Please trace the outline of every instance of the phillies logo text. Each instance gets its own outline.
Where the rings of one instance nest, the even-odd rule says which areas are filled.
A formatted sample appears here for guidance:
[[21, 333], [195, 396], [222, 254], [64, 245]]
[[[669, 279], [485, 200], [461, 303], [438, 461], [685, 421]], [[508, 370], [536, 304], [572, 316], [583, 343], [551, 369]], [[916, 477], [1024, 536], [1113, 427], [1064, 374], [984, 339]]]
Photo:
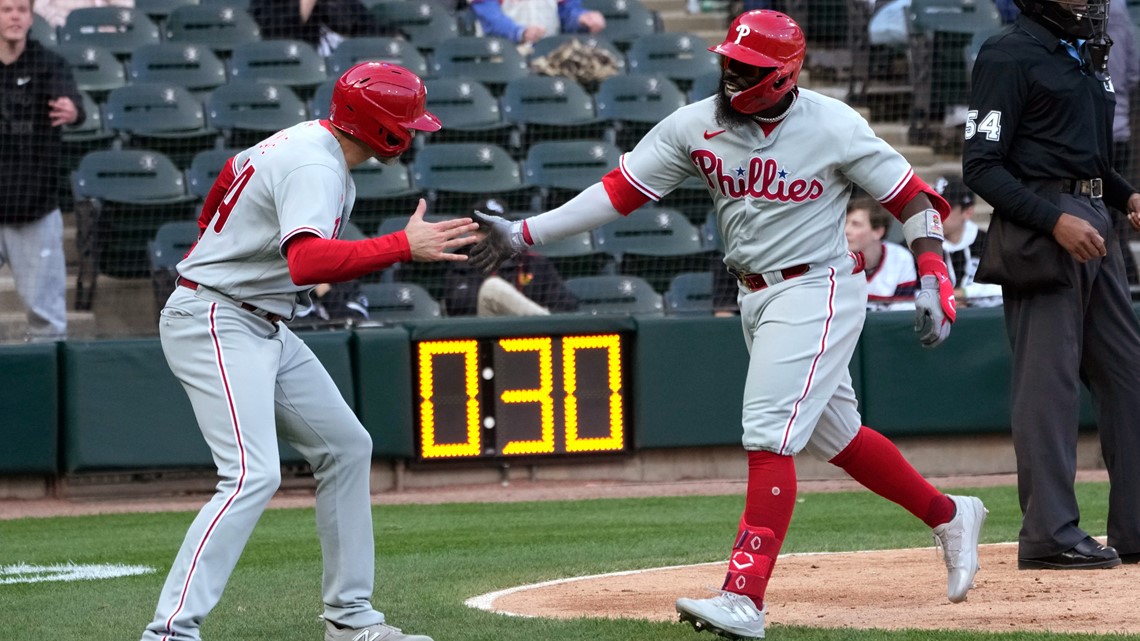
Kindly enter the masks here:
[[746, 195], [753, 197], [782, 202], [801, 202], [818, 199], [823, 194], [824, 186], [818, 179], [813, 178], [809, 181], [799, 178], [787, 181], [788, 172], [780, 169], [775, 159], [755, 157], [750, 158], [747, 167], [725, 172], [723, 168], [723, 160], [710, 151], [700, 149], [691, 152], [691, 160], [697, 168], [705, 177], [710, 187], [729, 197], [740, 198]]

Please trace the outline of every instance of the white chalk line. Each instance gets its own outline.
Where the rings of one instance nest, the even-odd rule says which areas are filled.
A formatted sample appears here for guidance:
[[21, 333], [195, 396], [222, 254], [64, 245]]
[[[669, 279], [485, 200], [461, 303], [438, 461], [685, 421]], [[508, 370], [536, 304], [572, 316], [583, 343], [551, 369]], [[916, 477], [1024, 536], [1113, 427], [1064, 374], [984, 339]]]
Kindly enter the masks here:
[[22, 563], [7, 565], [0, 565], [0, 585], [6, 585], [30, 583], [79, 581], [108, 579], [112, 578], [150, 574], [156, 572], [155, 568], [147, 566], [120, 564], [78, 564], [69, 561], [68, 563], [48, 565], [37, 565]]

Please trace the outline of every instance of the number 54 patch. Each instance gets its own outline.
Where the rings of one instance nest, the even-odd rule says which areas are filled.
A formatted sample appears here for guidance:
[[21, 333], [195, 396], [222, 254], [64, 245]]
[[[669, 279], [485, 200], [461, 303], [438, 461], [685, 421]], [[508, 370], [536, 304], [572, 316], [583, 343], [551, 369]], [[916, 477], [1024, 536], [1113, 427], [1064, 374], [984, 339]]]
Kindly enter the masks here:
[[984, 133], [988, 141], [999, 141], [1001, 132], [1001, 112], [996, 110], [990, 111], [980, 122], [976, 122], [979, 114], [977, 110], [968, 110], [965, 126], [964, 136], [966, 140], [970, 140], [979, 132]]

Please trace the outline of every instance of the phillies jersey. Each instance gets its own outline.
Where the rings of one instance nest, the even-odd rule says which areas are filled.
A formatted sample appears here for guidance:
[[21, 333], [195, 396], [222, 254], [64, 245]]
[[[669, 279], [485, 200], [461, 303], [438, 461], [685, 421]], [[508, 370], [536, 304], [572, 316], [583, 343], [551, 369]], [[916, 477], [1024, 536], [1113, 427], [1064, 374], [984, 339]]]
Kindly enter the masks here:
[[703, 180], [712, 198], [721, 238], [725, 239], [725, 264], [741, 271], [755, 273], [768, 272], [804, 264], [819, 264], [848, 253], [844, 227], [846, 208], [854, 184], [862, 188], [895, 214], [914, 194], [905, 189], [914, 177], [908, 161], [875, 134], [862, 116], [842, 102], [802, 88], [796, 102], [782, 122], [768, 136], [757, 126], [727, 128], [716, 123], [716, 96], [682, 107], [657, 124], [619, 163], [622, 176], [646, 197], [657, 202], [693, 174]]
[[293, 316], [299, 293], [303, 293], [302, 307], [307, 305], [307, 293], [311, 286], [294, 285], [283, 250], [285, 242], [297, 234], [308, 233], [327, 239], [336, 238], [348, 218], [355, 199], [355, 186], [338, 142], [322, 121], [308, 121], [286, 129], [239, 153], [231, 160], [233, 181], [214, 214], [202, 213], [209, 219], [196, 244], [177, 268], [181, 276], [233, 298], [287, 318]]

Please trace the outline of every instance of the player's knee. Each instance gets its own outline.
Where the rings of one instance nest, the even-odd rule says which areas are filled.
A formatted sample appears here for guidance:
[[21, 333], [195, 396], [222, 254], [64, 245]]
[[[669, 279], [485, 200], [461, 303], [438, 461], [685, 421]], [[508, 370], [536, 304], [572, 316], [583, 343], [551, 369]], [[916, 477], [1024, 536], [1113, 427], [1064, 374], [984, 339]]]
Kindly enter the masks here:
[[273, 465], [257, 470], [249, 470], [243, 483], [245, 490], [251, 498], [256, 497], [266, 502], [275, 494], [281, 483], [281, 470], [279, 465]]

